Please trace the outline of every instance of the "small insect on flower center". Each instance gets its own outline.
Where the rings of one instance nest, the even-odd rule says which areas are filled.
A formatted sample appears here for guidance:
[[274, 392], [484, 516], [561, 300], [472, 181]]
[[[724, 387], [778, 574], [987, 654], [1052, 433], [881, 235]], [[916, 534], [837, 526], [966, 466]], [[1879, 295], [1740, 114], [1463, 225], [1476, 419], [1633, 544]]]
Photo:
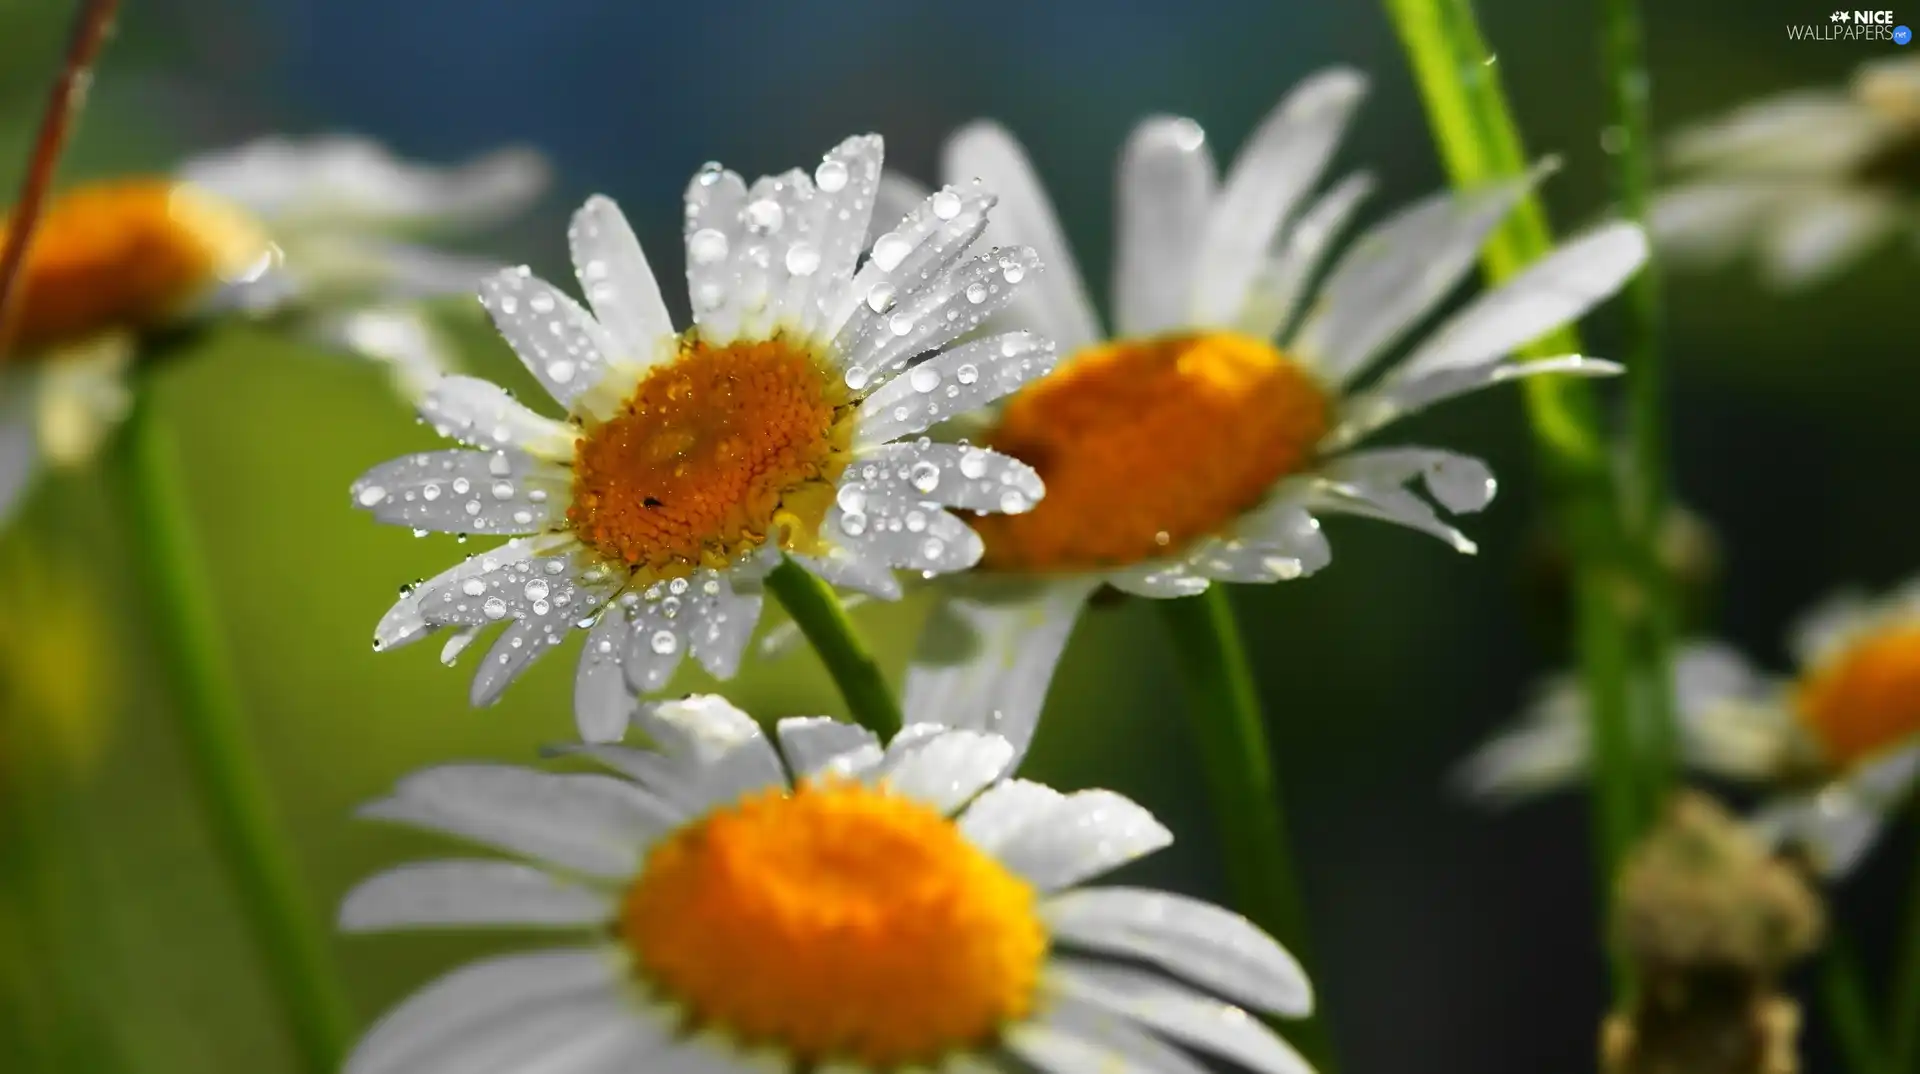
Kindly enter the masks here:
[[1920, 623], [1908, 623], [1859, 639], [1805, 675], [1796, 690], [1797, 711], [1831, 763], [1842, 767], [1904, 741], [1920, 731]]
[[722, 568], [772, 538], [791, 551], [811, 551], [817, 546], [819, 527], [833, 501], [834, 485], [850, 458], [852, 402], [843, 382], [811, 351], [782, 337], [714, 346], [690, 332], [673, 360], [653, 369], [612, 419], [589, 428], [576, 445], [572, 502], [567, 515], [577, 537], [604, 556], [648, 577], [678, 577], [702, 566]]
[[1030, 1014], [1047, 943], [1032, 888], [966, 840], [947, 818], [917, 801], [857, 784], [832, 781], [761, 793], [684, 829], [654, 848], [626, 897], [620, 924], [640, 978], [658, 997], [678, 1004], [697, 1026], [719, 1029], [745, 1045], [771, 1047], [808, 1065], [839, 1061], [878, 1069], [937, 1063], [944, 1055], [991, 1045], [1003, 1027]]
[[986, 516], [974, 521], [986, 544], [985, 566], [1010, 571], [1077, 570], [1122, 566], [1177, 553], [1196, 539], [1218, 532], [1259, 500], [1277, 480], [1306, 468], [1330, 422], [1328, 393], [1300, 366], [1265, 341], [1228, 332], [1112, 342], [1083, 350], [1013, 399], [987, 440], [991, 447], [1033, 465], [1045, 482], [1047, 496], [1028, 514]]
[[21, 293], [13, 335], [16, 351], [25, 353], [79, 341], [106, 330], [144, 330], [163, 324], [220, 283], [259, 263], [270, 249], [261, 230], [239, 210], [193, 188], [160, 178], [83, 185], [49, 202], [37, 227], [22, 270]]

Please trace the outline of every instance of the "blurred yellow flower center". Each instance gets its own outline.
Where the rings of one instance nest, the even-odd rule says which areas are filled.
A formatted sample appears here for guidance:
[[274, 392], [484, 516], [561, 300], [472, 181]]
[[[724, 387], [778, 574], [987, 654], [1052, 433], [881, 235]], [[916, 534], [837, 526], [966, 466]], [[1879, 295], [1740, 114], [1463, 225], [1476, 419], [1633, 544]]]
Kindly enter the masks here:
[[984, 516], [973, 521], [985, 542], [984, 566], [1009, 571], [1078, 570], [1121, 566], [1175, 553], [1198, 538], [1218, 532], [1256, 503], [1277, 480], [1306, 468], [1329, 423], [1330, 401], [1325, 391], [1304, 369], [1265, 341], [1230, 333], [1207, 333], [1113, 342], [1086, 348], [1010, 401], [987, 443], [1034, 466], [1046, 484], [1046, 496], [1027, 514]]
[[781, 338], [716, 346], [689, 332], [674, 360], [653, 368], [614, 417], [589, 429], [576, 445], [570, 524], [578, 537], [605, 557], [652, 577], [682, 576], [701, 566], [722, 567], [773, 537], [790, 550], [813, 551], [837, 481], [849, 458], [852, 430], [850, 398], [842, 380], [809, 350]]
[[1844, 766], [1906, 740], [1920, 730], [1920, 623], [1908, 623], [1858, 640], [1804, 676], [1795, 691], [1799, 715], [1835, 766]]
[[949, 820], [927, 805], [863, 785], [834, 782], [762, 793], [687, 827], [654, 848], [625, 900], [620, 924], [642, 980], [686, 1011], [697, 1026], [712, 1026], [747, 1045], [772, 1047], [806, 1067], [837, 1061], [881, 1069], [934, 1064], [952, 1052], [991, 1045], [1003, 1027], [1030, 1014], [1047, 942], [1032, 888], [966, 840]]
[[188, 186], [161, 179], [138, 179], [81, 186], [49, 202], [37, 227], [22, 270], [20, 301], [12, 339], [14, 353], [31, 352], [82, 340], [103, 331], [148, 329], [167, 322], [216, 285], [259, 262], [269, 249], [265, 236], [243, 212]]

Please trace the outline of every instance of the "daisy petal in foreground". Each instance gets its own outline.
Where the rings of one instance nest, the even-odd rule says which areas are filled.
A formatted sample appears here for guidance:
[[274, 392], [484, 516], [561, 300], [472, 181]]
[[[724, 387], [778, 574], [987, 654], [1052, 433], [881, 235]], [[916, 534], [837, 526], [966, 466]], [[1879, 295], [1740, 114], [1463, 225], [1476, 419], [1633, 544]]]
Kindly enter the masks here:
[[1033, 250], [1018, 246], [971, 254], [994, 200], [977, 182], [932, 193], [860, 260], [881, 169], [882, 141], [871, 134], [842, 142], [809, 174], [796, 170], [752, 183], [710, 164], [687, 187], [685, 242], [694, 327], [675, 333], [648, 261], [618, 208], [596, 196], [576, 214], [568, 239], [590, 311], [522, 268], [488, 279], [481, 299], [527, 367], [568, 414], [564, 423], [533, 412], [487, 381], [450, 375], [424, 401], [424, 419], [472, 449], [413, 454], [372, 469], [351, 488], [354, 501], [381, 520], [422, 530], [516, 537], [410, 590], [377, 627], [376, 649], [415, 640], [443, 626], [457, 630], [444, 655], [449, 661], [485, 626], [504, 626], [473, 680], [473, 703], [490, 704], [524, 668], [577, 627], [588, 632], [574, 690], [579, 732], [590, 741], [619, 735], [633, 694], [662, 688], [687, 652], [718, 678], [732, 675], [761, 609], [761, 581], [786, 556], [836, 586], [897, 598], [896, 566], [931, 574], [968, 568], [980, 558], [981, 539], [947, 508], [1015, 512], [1031, 509], [1043, 490], [1030, 467], [991, 452], [913, 439], [941, 419], [988, 404], [1052, 369], [1052, 344], [1017, 330], [942, 349], [1004, 306], [1039, 268]]
[[340, 921], [350, 931], [491, 926], [567, 934], [567, 947], [493, 957], [459, 969], [418, 991], [370, 1030], [347, 1064], [349, 1074], [437, 1074], [654, 1070], [675, 1072], [894, 1071], [1199, 1072], [1181, 1046], [1221, 1056], [1263, 1074], [1304, 1074], [1307, 1064], [1247, 1010], [1297, 1017], [1312, 1009], [1311, 988], [1295, 959], [1242, 917], [1178, 895], [1125, 887], [1082, 887], [1085, 881], [1168, 844], [1169, 833], [1138, 805], [1109, 791], [1059, 792], [1005, 775], [1016, 747], [995, 735], [912, 724], [885, 746], [860, 728], [817, 717], [781, 720], [774, 747], [751, 718], [714, 696], [644, 707], [636, 721], [659, 751], [601, 745], [582, 749], [619, 775], [559, 774], [495, 765], [446, 766], [414, 774], [365, 814], [454, 834], [527, 860], [470, 859], [409, 864], [368, 879], [346, 897]]
[[[1877, 600], [1851, 595], [1837, 597], [1805, 618], [1790, 641], [1801, 671], [1794, 679], [1766, 675], [1722, 643], [1696, 643], [1683, 649], [1674, 668], [1680, 739], [1686, 763], [1716, 776], [1770, 787], [1778, 795], [1750, 819], [1765, 835], [1803, 848], [1828, 875], [1845, 875], [1862, 858], [1920, 774], [1920, 577]], [[1586, 775], [1588, 744], [1584, 698], [1572, 675], [1550, 679], [1522, 725], [1488, 742], [1467, 761], [1457, 776], [1469, 793], [1507, 802], [1573, 783]]]
[[1312, 196], [1365, 85], [1358, 74], [1336, 69], [1306, 80], [1264, 120], [1222, 178], [1199, 127], [1188, 119], [1150, 118], [1130, 138], [1119, 160], [1112, 338], [1097, 320], [1046, 196], [1020, 148], [1002, 128], [981, 124], [958, 133], [947, 146], [946, 173], [982, 177], [1002, 198], [987, 240], [1032, 242], [1050, 268], [1046, 278], [1016, 300], [1008, 315], [1043, 329], [1069, 354], [1055, 372], [982, 418], [981, 442], [1035, 466], [1049, 493], [1032, 513], [978, 521], [986, 549], [981, 568], [1027, 592], [1025, 599], [956, 601], [925, 647], [910, 680], [908, 707], [959, 727], [1034, 720], [1053, 665], [1085, 597], [1102, 584], [1149, 598], [1201, 593], [1213, 582], [1272, 582], [1313, 573], [1331, 558], [1317, 516], [1337, 512], [1402, 524], [1470, 553], [1475, 546], [1410, 488], [1418, 482], [1447, 511], [1479, 511], [1494, 495], [1494, 478], [1479, 460], [1432, 447], [1356, 448], [1388, 423], [1447, 398], [1530, 375], [1610, 375], [1618, 366], [1575, 355], [1516, 363], [1506, 356], [1612, 295], [1645, 259], [1645, 238], [1634, 226], [1612, 223], [1567, 244], [1415, 340], [1404, 356], [1362, 387], [1363, 376], [1416, 330], [1472, 270], [1483, 242], [1533, 183], [1532, 176], [1466, 194], [1442, 193], [1395, 213], [1348, 245], [1317, 288], [1313, 284], [1371, 184], [1358, 174]]

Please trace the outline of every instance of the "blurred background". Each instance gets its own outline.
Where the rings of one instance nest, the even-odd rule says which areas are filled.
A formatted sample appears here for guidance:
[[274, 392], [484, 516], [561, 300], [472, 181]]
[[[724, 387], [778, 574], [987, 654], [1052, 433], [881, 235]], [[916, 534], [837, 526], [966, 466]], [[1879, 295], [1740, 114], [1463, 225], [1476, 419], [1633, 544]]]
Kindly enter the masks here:
[[[1058, 201], [1084, 271], [1105, 292], [1112, 164], [1128, 127], [1153, 110], [1198, 118], [1224, 159], [1286, 87], [1324, 64], [1354, 64], [1375, 86], [1339, 160], [1380, 177], [1369, 219], [1444, 182], [1396, 39], [1376, 4], [1056, 2], [739, 4], [489, 3], [437, 0], [129, 0], [61, 177], [166, 171], [186, 154], [270, 133], [368, 133], [406, 157], [449, 163], [512, 142], [547, 153], [559, 178], [540, 210], [487, 240], [483, 250], [562, 279], [566, 214], [590, 191], [615, 196], [668, 281], [678, 279], [681, 188], [699, 163], [715, 158], [750, 176], [808, 163], [849, 132], [884, 132], [892, 165], [931, 177], [944, 133], [977, 115], [1000, 118], [1023, 139]], [[1395, 429], [1393, 441], [1437, 443], [1487, 456], [1503, 479], [1502, 497], [1469, 524], [1479, 557], [1380, 524], [1333, 520], [1336, 567], [1301, 583], [1238, 589], [1306, 875], [1320, 991], [1351, 1072], [1590, 1070], [1604, 991], [1584, 808], [1577, 794], [1497, 813], [1466, 804], [1445, 786], [1447, 769], [1520, 706], [1533, 679], [1563, 660], [1538, 559], [1537, 516], [1518, 395], [1494, 390]], [[0, 1034], [39, 1033], [71, 1070], [278, 1072], [290, 1063], [242, 926], [197, 819], [123, 564], [139, 532], [120, 532], [97, 480], [47, 481], [0, 547], [0, 778], [16, 826], [41, 833], [0, 856], [16, 897], [0, 930], [1, 993], [26, 1006], [0, 1017]], [[445, 845], [350, 819], [349, 811], [418, 765], [457, 758], [532, 759], [536, 744], [570, 739], [571, 655], [546, 660], [491, 710], [467, 709], [467, 671], [445, 670], [426, 645], [376, 657], [368, 639], [399, 584], [436, 572], [456, 551], [449, 536], [414, 540], [349, 508], [347, 484], [371, 464], [432, 444], [371, 366], [235, 329], [157, 377], [166, 419], [178, 432], [249, 715], [315, 907], [325, 914], [368, 871]], [[1782, 635], [1796, 613], [1838, 584], [1884, 587], [1919, 567], [1920, 502], [1911, 495], [1920, 389], [1908, 321], [1920, 260], [1908, 242], [1814, 290], [1786, 298], [1762, 292], [1751, 269], [1669, 277], [1666, 345], [1674, 372], [1677, 487], [1720, 537], [1724, 571], [1706, 622], [1763, 662], [1785, 669]], [[1223, 886], [1169, 658], [1150, 610], [1126, 605], [1089, 615], [1067, 654], [1028, 774], [1065, 787], [1109, 785], [1149, 805], [1179, 837], [1131, 877], [1214, 898]], [[1786, 40], [1784, 25], [1826, 15], [1812, 0], [1665, 0], [1645, 7], [1661, 131], [1775, 90], [1842, 81], [1855, 65], [1895, 46]], [[1596, 5], [1487, 0], [1478, 6], [1532, 150], [1565, 158], [1545, 195], [1562, 229], [1600, 215], [1607, 200]], [[71, 4], [0, 3], [0, 189], [14, 190]], [[462, 958], [513, 939], [402, 935], [339, 940], [335, 950], [364, 1020]], [[1875, 973], [1888, 962], [1912, 836], [1898, 831], [1837, 896]], [[839, 699], [808, 652], [751, 664], [727, 693], [762, 717], [835, 711]], [[912, 602], [859, 615], [896, 670], [923, 608]], [[465, 317], [466, 359], [486, 373], [527, 386], [503, 344]], [[1604, 313], [1589, 326], [1588, 347], [1605, 356], [1614, 337]], [[1808, 1070], [1827, 1066], [1816, 1016]], [[23, 1052], [0, 1035], [0, 1070]]]

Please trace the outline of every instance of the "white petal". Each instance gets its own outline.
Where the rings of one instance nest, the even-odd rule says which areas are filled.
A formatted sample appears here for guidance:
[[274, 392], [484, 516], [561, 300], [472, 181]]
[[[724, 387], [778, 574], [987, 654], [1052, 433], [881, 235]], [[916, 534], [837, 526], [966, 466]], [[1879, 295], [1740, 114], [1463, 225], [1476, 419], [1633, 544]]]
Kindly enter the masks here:
[[592, 743], [615, 742], [621, 738], [634, 709], [635, 696], [628, 686], [621, 662], [630, 644], [631, 625], [627, 616], [616, 608], [602, 613], [589, 633], [577, 664], [573, 698], [576, 725], [582, 741]]
[[615, 349], [606, 355], [609, 361], [644, 368], [668, 356], [675, 331], [654, 273], [626, 217], [610, 198], [595, 194], [575, 213], [568, 231], [569, 246], [578, 282], [593, 311], [594, 318], [603, 326]]
[[1311, 1068], [1297, 1052], [1246, 1010], [1197, 993], [1147, 972], [1056, 956], [1047, 966], [1048, 986], [1083, 1003], [1128, 1018], [1187, 1045], [1212, 1051], [1260, 1074], [1312, 1074]]
[[1562, 325], [1575, 322], [1594, 306], [1614, 294], [1646, 261], [1648, 240], [1637, 224], [1614, 221], [1562, 245], [1448, 319], [1388, 375], [1389, 382], [1398, 383], [1427, 374], [1474, 367], [1505, 356]]
[[540, 532], [563, 521], [571, 495], [571, 474], [566, 468], [511, 450], [488, 452], [452, 450], [408, 455], [377, 466], [355, 481], [350, 490], [353, 502], [382, 522], [447, 533], [527, 534]]
[[754, 720], [717, 695], [693, 695], [686, 698], [642, 707], [635, 716], [635, 724], [658, 745], [662, 754], [677, 764], [693, 769], [708, 802], [728, 801], [772, 785], [786, 785], [786, 776], [779, 757]]
[[999, 247], [961, 264], [924, 287], [903, 294], [887, 313], [851, 319], [833, 346], [845, 366], [846, 383], [855, 390], [875, 384], [904, 367], [915, 356], [940, 347], [979, 328], [1041, 270], [1035, 252], [1025, 247]]
[[628, 684], [641, 693], [650, 693], [665, 687], [684, 655], [694, 654], [709, 671], [723, 678], [734, 669], [763, 607], [758, 592], [741, 592], [727, 572], [701, 570], [690, 576], [621, 594], [607, 614], [624, 614], [632, 624], [623, 660]]
[[1457, 513], [1481, 511], [1492, 499], [1498, 487], [1485, 463], [1474, 457], [1443, 450], [1419, 448], [1390, 448], [1349, 454], [1324, 466], [1321, 474], [1328, 479], [1368, 486], [1401, 486], [1417, 476], [1422, 479], [1429, 493], [1449, 510]]
[[1876, 245], [1895, 234], [1903, 218], [1900, 207], [1887, 196], [1843, 190], [1815, 193], [1796, 201], [1763, 232], [1760, 239], [1762, 260], [1770, 284], [1783, 289], [1809, 286], [1830, 277], [1870, 251]]
[[424, 613], [421, 601], [425, 596], [458, 586], [468, 579], [482, 576], [508, 563], [521, 561], [547, 550], [551, 542], [541, 539], [516, 538], [487, 552], [470, 558], [423, 583], [403, 588], [401, 597], [384, 616], [376, 627], [373, 644], [376, 652], [406, 645], [430, 634], [442, 624], [430, 623]]
[[1311, 282], [1319, 272], [1351, 218], [1373, 187], [1372, 177], [1364, 173], [1350, 175], [1308, 207], [1291, 226], [1252, 284], [1237, 324], [1244, 333], [1260, 338], [1279, 337], [1291, 328]]
[[[387, 305], [353, 309], [319, 317], [311, 333], [329, 347], [340, 347], [382, 363], [389, 369], [396, 394], [416, 408], [439, 379], [459, 369], [456, 347], [416, 306]], [[472, 281], [476, 286], [481, 273]]]
[[1786, 685], [1761, 672], [1736, 651], [1725, 644], [1692, 642], [1680, 648], [1673, 661], [1674, 699], [1683, 755], [1688, 764], [1728, 779], [1768, 780], [1801, 761], [1806, 739], [1799, 720], [1785, 703]]
[[[750, 186], [743, 211], [744, 243], [737, 251], [735, 293], [743, 316], [738, 332], [746, 338], [764, 339], [783, 331], [799, 331], [808, 314], [818, 269], [810, 259], [818, 253], [810, 230], [816, 225], [816, 194], [811, 179], [800, 169], [791, 169], [776, 176], [760, 177]], [[789, 257], [798, 248], [806, 260]], [[794, 265], [807, 271], [794, 272]]]
[[1117, 172], [1113, 304], [1115, 327], [1120, 336], [1154, 335], [1189, 325], [1196, 262], [1218, 182], [1214, 160], [1200, 126], [1190, 119], [1156, 115], [1136, 126], [1123, 150]]
[[[1055, 344], [1027, 332], [1012, 332], [976, 340], [946, 351], [916, 366], [913, 371], [887, 382], [859, 405], [854, 446], [863, 450], [926, 430], [939, 421], [975, 410], [1009, 394], [1052, 371], [1059, 357]], [[928, 374], [936, 377], [941, 389], [923, 394], [915, 386], [914, 376], [920, 372], [922, 384]]]
[[[1009, 456], [978, 447], [944, 443], [895, 443], [864, 450], [846, 476], [857, 480], [841, 487], [890, 486], [889, 495], [917, 497], [951, 508], [986, 513], [1023, 513], [1033, 508], [1044, 495], [1044, 485], [1032, 467]], [[939, 389], [939, 372], [923, 365], [907, 373], [909, 380], [925, 371], [925, 392], [932, 393]]]
[[[893, 212], [878, 192], [886, 189], [882, 182], [883, 140], [878, 134], [850, 137], [825, 155], [814, 173], [818, 222], [814, 230], [822, 254], [812, 291], [814, 308], [810, 313], [808, 325], [821, 337], [830, 339], [863, 294], [856, 297], [846, 283], [854, 278], [859, 255], [869, 244], [869, 226], [880, 214]], [[896, 216], [884, 222], [889, 226], [899, 221]], [[908, 209], [900, 206], [902, 216]]]
[[[836, 588], [853, 590], [861, 594], [884, 600], [899, 600], [902, 595], [901, 587], [891, 568], [882, 563], [870, 562], [846, 547], [832, 546], [821, 556], [810, 556], [788, 552], [787, 557]], [[851, 597], [843, 601], [843, 606], [850, 606]], [[774, 639], [770, 630], [767, 641], [771, 644]]]
[[1043, 784], [1021, 779], [1006, 779], [988, 788], [970, 804], [957, 822], [962, 834], [982, 850], [997, 856], [1008, 843], [1021, 835], [1031, 822], [1051, 813], [1066, 797]]
[[566, 425], [533, 412], [514, 400], [505, 390], [488, 381], [462, 375], [448, 375], [437, 382], [420, 405], [420, 414], [439, 434], [487, 451], [512, 446], [543, 460], [571, 462], [576, 433]]
[[1538, 168], [1530, 176], [1464, 194], [1442, 193], [1406, 208], [1368, 230], [1347, 249], [1321, 289], [1321, 297], [1293, 342], [1292, 351], [1308, 362], [1333, 384], [1343, 384], [1363, 370], [1375, 356], [1399, 339], [1452, 290], [1473, 266], [1484, 241], [1520, 198], [1544, 173]]
[[358, 884], [343, 900], [337, 926], [348, 933], [435, 926], [599, 927], [614, 918], [617, 904], [607, 893], [564, 881], [544, 871], [519, 863], [482, 860], [450, 860], [407, 864], [378, 874]]
[[937, 607], [926, 624], [903, 688], [903, 709], [918, 718], [956, 728], [989, 731], [1011, 742], [1016, 753], [1009, 767], [1015, 767], [1030, 745], [1056, 665], [1094, 583], [1088, 580], [1064, 580], [1047, 585], [1023, 600], [988, 602], [956, 597]]
[[40, 459], [32, 412], [32, 393], [23, 376], [0, 375], [0, 527], [4, 527], [12, 513], [24, 499], [40, 467]]
[[1225, 909], [1179, 895], [1143, 889], [1114, 887], [1071, 891], [1049, 900], [1043, 912], [1058, 939], [1094, 950], [1150, 962], [1243, 1005], [1259, 1010], [1289, 1016], [1303, 1016], [1313, 1009], [1313, 990], [1300, 964], [1274, 940], [1244, 918]]
[[646, 1068], [649, 1057], [667, 1046], [671, 1027], [636, 1010], [630, 997], [615, 993], [592, 996], [570, 1002], [515, 1010], [444, 1041], [408, 1066], [409, 1074], [614, 1074], [618, 1071]]
[[1161, 560], [1147, 562], [1108, 572], [1105, 579], [1108, 584], [1125, 593], [1150, 599], [1171, 599], [1196, 595], [1205, 592], [1210, 586], [1209, 578], [1183, 560]]
[[1751, 245], [1762, 230], [1767, 220], [1805, 195], [1811, 184], [1771, 177], [1709, 179], [1672, 185], [1656, 194], [1649, 210], [1648, 227], [1661, 257], [1707, 265], [1724, 262]]
[[462, 573], [456, 585], [451, 571], [419, 587], [417, 599], [420, 612], [428, 622], [441, 625], [490, 626], [510, 619], [539, 625], [547, 635], [561, 637], [605, 603], [624, 580], [602, 566], [593, 553], [563, 535], [533, 539], [537, 554], [527, 557], [489, 553], [479, 557], [482, 570]]
[[1217, 580], [1241, 582], [1272, 582], [1309, 576], [1329, 564], [1332, 551], [1317, 520], [1293, 497], [1277, 497], [1234, 522], [1228, 533], [1203, 540], [1185, 559], [1191, 569]]
[[[856, 275], [827, 295], [823, 327], [830, 328], [834, 353], [849, 367], [857, 363], [862, 353], [895, 339], [890, 324], [893, 315], [912, 306], [915, 295], [941, 283], [966, 256], [981, 253], [979, 238], [987, 226], [987, 214], [994, 203], [993, 194], [976, 181], [947, 188], [928, 196], [888, 230], [875, 237], [868, 258]], [[871, 380], [875, 369], [865, 371]]]
[[1455, 396], [1470, 393], [1492, 385], [1539, 375], [1566, 375], [1586, 377], [1614, 376], [1624, 371], [1624, 367], [1613, 362], [1575, 355], [1513, 361], [1495, 361], [1476, 366], [1452, 368], [1407, 378], [1391, 377], [1349, 399], [1342, 408], [1341, 423], [1328, 433], [1319, 446], [1322, 453], [1341, 450], [1391, 422]]
[[1579, 681], [1570, 675], [1560, 675], [1543, 682], [1519, 725], [1501, 731], [1469, 755], [1451, 776], [1456, 786], [1471, 796], [1504, 804], [1535, 794], [1577, 784], [1585, 779], [1590, 762], [1587, 706]]
[[874, 205], [865, 241], [865, 247], [870, 249], [879, 236], [897, 229], [913, 211], [921, 207], [934, 192], [919, 180], [892, 171], [882, 173], [874, 198]]
[[830, 510], [822, 527], [822, 538], [849, 549], [861, 558], [890, 566], [932, 573], [948, 573], [968, 569], [978, 562], [985, 548], [979, 535], [958, 518], [931, 502], [892, 500], [875, 495], [867, 497], [858, 512], [847, 511], [838, 503]]
[[739, 261], [744, 257], [745, 231], [742, 213], [747, 202], [745, 181], [736, 173], [709, 162], [699, 170], [686, 188], [684, 233], [686, 253], [686, 275], [694, 318], [702, 337], [716, 344], [730, 343], [737, 336], [744, 314], [738, 289]]
[[949, 731], [916, 743], [897, 757], [887, 757], [884, 780], [895, 791], [947, 813], [956, 810], [1005, 773], [1014, 756], [1012, 745], [997, 735], [962, 730]]
[[600, 775], [554, 774], [503, 765], [455, 764], [421, 770], [401, 781], [390, 796], [361, 808], [362, 816], [441, 831], [592, 875], [624, 879], [634, 874], [647, 841], [659, 833], [659, 813], [629, 783]]
[[1058, 891], [1170, 845], [1172, 836], [1146, 809], [1119, 794], [1103, 790], [1085, 790], [1065, 796], [1045, 811], [1030, 817], [1025, 825], [1001, 843], [995, 854], [1006, 867], [1022, 876], [1042, 892]]
[[1770, 842], [1791, 844], [1807, 851], [1816, 867], [1829, 878], [1845, 877], [1857, 866], [1885, 830], [1891, 812], [1898, 806], [1920, 765], [1920, 747], [1907, 747], [1862, 767], [1855, 773], [1812, 793], [1790, 796], [1764, 806], [1749, 819], [1755, 831]]
[[1356, 71], [1337, 68], [1318, 73], [1302, 82], [1268, 114], [1248, 140], [1225, 177], [1208, 222], [1192, 298], [1200, 325], [1231, 325], [1237, 323], [1255, 279], [1264, 266], [1268, 250], [1280, 228], [1316, 183], [1332, 156], [1349, 119], [1366, 90], [1366, 80]]
[[1046, 1074], [1207, 1074], [1204, 1066], [1133, 1026], [1131, 1020], [1062, 995], [1049, 1004], [1042, 1020], [1019, 1024], [1007, 1032], [1007, 1045], [1013, 1052]]
[[553, 398], [572, 412], [579, 397], [598, 386], [609, 376], [611, 359], [622, 351], [605, 328], [563, 291], [534, 276], [524, 267], [502, 270], [481, 283], [480, 296], [498, 331]]
[[880, 750], [880, 745], [876, 736], [866, 728], [827, 717], [794, 717], [779, 721], [775, 728], [781, 750], [796, 780], [816, 776], [837, 758], [857, 751]]
[[[497, 701], [508, 687], [537, 659], [566, 639], [568, 628], [564, 625], [532, 618], [513, 620], [498, 636], [477, 668], [470, 686], [470, 704], [476, 708], [489, 706]], [[443, 662], [449, 662], [443, 653]]]
[[1748, 104], [1715, 121], [1687, 129], [1673, 139], [1667, 152], [1670, 163], [1679, 168], [1712, 167], [1802, 175], [1829, 174], [1855, 163], [1885, 140], [1887, 122], [1843, 94], [1823, 89], [1785, 94]]
[[942, 172], [951, 183], [979, 179], [1000, 198], [985, 238], [996, 246], [1019, 244], [1034, 247], [1047, 271], [1017, 311], [1018, 323], [1031, 326], [1060, 346], [1072, 351], [1103, 336], [1079, 271], [1045, 190], [1020, 145], [1004, 127], [988, 122], [977, 122], [957, 132], [948, 142], [943, 155]]
[[623, 971], [617, 960], [601, 950], [569, 949], [500, 956], [462, 966], [417, 991], [386, 1015], [361, 1039], [345, 1066], [346, 1074], [408, 1074], [429, 1054], [473, 1030], [515, 1011], [592, 998], [621, 987]]

